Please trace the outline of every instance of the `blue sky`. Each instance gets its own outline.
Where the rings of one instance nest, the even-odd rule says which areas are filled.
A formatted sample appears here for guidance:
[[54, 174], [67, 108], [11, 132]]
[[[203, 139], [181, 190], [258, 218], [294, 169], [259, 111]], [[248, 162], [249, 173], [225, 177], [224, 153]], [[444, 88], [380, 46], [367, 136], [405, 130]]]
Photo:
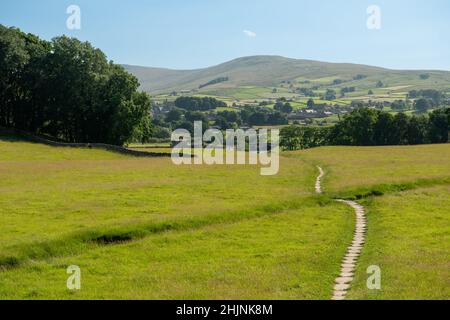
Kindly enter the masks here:
[[[9, 26], [16, 26], [27, 32], [32, 32], [46, 39], [64, 34], [88, 41], [105, 52], [109, 58], [118, 63], [186, 69], [205, 67], [217, 64], [242, 56], [266, 54], [334, 62], [347, 62], [368, 64], [398, 69], [439, 69], [450, 70], [450, 1], [446, 0], [213, 0], [131, 0], [127, 1], [113, 0], [1, 0], [0, 5], [0, 23]], [[73, 3], [81, 8], [81, 30], [68, 30], [66, 26], [66, 8]], [[381, 30], [369, 30], [365, 24], [369, 16], [366, 12], [368, 5], [378, 5], [381, 10]]]

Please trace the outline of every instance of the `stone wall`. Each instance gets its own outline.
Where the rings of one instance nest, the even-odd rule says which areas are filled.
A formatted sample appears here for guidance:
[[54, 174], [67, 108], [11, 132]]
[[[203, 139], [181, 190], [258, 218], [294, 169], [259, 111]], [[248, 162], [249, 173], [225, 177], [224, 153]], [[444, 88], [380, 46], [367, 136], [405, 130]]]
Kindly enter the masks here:
[[0, 127], [0, 135], [10, 135], [23, 137], [27, 140], [34, 142], [45, 144], [50, 146], [61, 147], [85, 148], [94, 149], [101, 149], [128, 155], [132, 156], [143, 157], [169, 157], [172, 155], [169, 153], [159, 153], [140, 151], [132, 150], [122, 147], [113, 145], [98, 143], [70, 143], [59, 141], [56, 139], [47, 136], [32, 134], [28, 132], [12, 128], [8, 128]]

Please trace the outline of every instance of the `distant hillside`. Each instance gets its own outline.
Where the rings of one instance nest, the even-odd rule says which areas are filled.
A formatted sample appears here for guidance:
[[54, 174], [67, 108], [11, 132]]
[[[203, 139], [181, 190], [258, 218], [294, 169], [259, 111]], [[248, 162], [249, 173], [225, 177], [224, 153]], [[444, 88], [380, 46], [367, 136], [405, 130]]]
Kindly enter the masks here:
[[[249, 86], [260, 87], [275, 87], [284, 82], [303, 83], [311, 81], [329, 86], [340, 87], [350, 85], [362, 88], [373, 88], [379, 79], [391, 87], [398, 86], [409, 89], [428, 88], [442, 89], [450, 87], [450, 71], [438, 71], [416, 70], [412, 71], [398, 70], [393, 70], [377, 67], [362, 65], [342, 63], [330, 63], [308, 60], [291, 59], [278, 56], [251, 56], [236, 59], [219, 65], [207, 68], [194, 70], [173, 70], [167, 69], [124, 65], [125, 68], [139, 79], [143, 90], [153, 94], [168, 93], [172, 91], [199, 89], [200, 92]], [[228, 80], [217, 83], [198, 89], [203, 85], [219, 78], [228, 78]], [[333, 83], [333, 79], [339, 79], [344, 83]]]

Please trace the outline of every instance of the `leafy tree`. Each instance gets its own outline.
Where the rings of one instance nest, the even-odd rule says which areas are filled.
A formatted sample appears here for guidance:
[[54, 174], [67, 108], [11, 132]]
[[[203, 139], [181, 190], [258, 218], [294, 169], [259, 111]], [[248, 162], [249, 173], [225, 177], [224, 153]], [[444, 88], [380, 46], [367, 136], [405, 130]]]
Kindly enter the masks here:
[[436, 106], [441, 104], [445, 97], [445, 94], [440, 91], [432, 89], [427, 89], [425, 90], [413, 90], [408, 93], [408, 97], [413, 99], [418, 98], [426, 98], [432, 100], [433, 104]]
[[420, 98], [414, 102], [414, 108], [417, 112], [421, 113], [425, 113], [426, 112], [431, 108], [432, 108], [432, 103], [430, 99], [422, 98]]
[[358, 74], [352, 78], [354, 79], [352, 80], [361, 80], [367, 77], [367, 76], [362, 74]]
[[207, 118], [204, 113], [197, 111], [190, 111], [185, 114], [185, 119], [192, 122], [197, 121], [207, 122], [208, 121]]
[[332, 89], [327, 89], [327, 90], [323, 97], [324, 100], [335, 100], [336, 98], [336, 91]]
[[283, 101], [278, 101], [274, 106], [274, 110], [281, 111], [279, 112], [286, 113], [291, 113], [293, 110], [293, 108], [290, 103], [283, 103]]
[[285, 103], [282, 107], [280, 111], [286, 114], [288, 114], [292, 112], [293, 110], [293, 108], [290, 103]]
[[412, 116], [409, 122], [407, 135], [408, 143], [413, 145], [418, 144], [422, 144], [427, 143], [428, 129], [428, 119], [424, 116], [416, 117], [418, 116]]
[[394, 116], [389, 113], [383, 112], [379, 114], [379, 115], [374, 127], [374, 143], [377, 145], [389, 145], [394, 144]]
[[223, 130], [228, 129], [232, 129], [233, 127], [233, 125], [229, 122], [228, 122], [226, 118], [222, 116], [218, 116], [215, 121], [215, 125], [219, 127]]
[[379, 111], [365, 108], [354, 109], [350, 114], [345, 116], [343, 121], [336, 128], [337, 132], [333, 133], [338, 140], [336, 144], [341, 144], [338, 142], [345, 142], [342, 144], [359, 145], [366, 146], [374, 144], [374, 126], [377, 121]]
[[204, 111], [211, 110], [215, 109], [219, 107], [225, 107], [227, 106], [225, 102], [216, 99], [211, 97], [192, 97], [185, 96], [175, 99], [175, 105], [176, 107], [190, 111]]
[[139, 84], [136, 78], [127, 72], [120, 66], [108, 62], [104, 53], [85, 42], [63, 36], [55, 38], [49, 43], [31, 34], [26, 34], [17, 29], [0, 26], [0, 125], [22, 129], [37, 133], [44, 133], [71, 142], [102, 142], [120, 145], [132, 139], [147, 140], [151, 132], [151, 124], [149, 116], [150, 102], [148, 95], [137, 92]]
[[397, 145], [404, 145], [408, 144], [408, 137], [409, 117], [404, 113], [397, 113], [394, 117], [393, 127], [392, 144]]
[[313, 99], [309, 98], [311, 99], [308, 99], [307, 103], [307, 107], [311, 109], [312, 108], [314, 108], [315, 104]]
[[328, 140], [329, 128], [308, 127], [304, 127], [296, 125], [293, 125], [282, 128], [280, 132], [280, 147], [286, 150], [297, 150], [310, 148], [319, 146], [326, 145]]
[[429, 116], [429, 138], [432, 143], [444, 143], [448, 142], [449, 132], [450, 128], [449, 125], [449, 113], [450, 113], [449, 109], [445, 110], [444, 109], [440, 109], [432, 112]]
[[404, 100], [394, 100], [390, 105], [392, 109], [392, 110], [396, 111], [400, 111], [404, 110], [408, 108], [408, 106]]
[[280, 112], [276, 112], [268, 114], [266, 122], [266, 124], [275, 125], [283, 125], [288, 123], [288, 121], [286, 117]]
[[171, 135], [170, 129], [165, 127], [159, 126], [155, 126], [153, 129], [152, 136], [153, 138], [164, 139], [170, 139]]
[[166, 121], [169, 122], [175, 122], [180, 121], [183, 115], [183, 111], [177, 108], [172, 108], [166, 115]]
[[257, 125], [266, 125], [267, 123], [267, 114], [261, 111], [257, 111], [252, 113], [251, 113], [248, 119], [248, 124], [252, 126]]
[[341, 88], [341, 96], [345, 96], [345, 94], [349, 93], [354, 92], [356, 91], [356, 87], [343, 87], [345, 88]]
[[399, 113], [394, 116], [386, 112], [365, 108], [359, 108], [346, 115], [343, 119], [334, 126], [330, 128], [324, 128], [323, 132], [309, 131], [305, 127], [293, 126], [286, 127], [281, 130], [281, 146], [286, 149], [293, 150], [307, 148], [322, 145], [392, 145], [434, 143], [443, 143], [448, 142], [448, 137], [450, 129], [450, 108], [436, 110], [428, 116], [414, 116], [410, 117], [403, 113]]
[[199, 90], [200, 89], [207, 86], [219, 83], [228, 81], [230, 79], [227, 77], [219, 77], [217, 78], [212, 80], [206, 83], [199, 86]]
[[17, 29], [9, 28], [0, 25], [0, 125], [7, 126], [14, 126], [14, 118], [13, 113], [19, 97], [23, 95], [23, 90], [21, 86], [21, 77], [24, 68], [30, 59], [29, 53], [27, 52], [25, 40], [21, 33]]
[[273, 109], [279, 111], [283, 108], [284, 104], [283, 101], [277, 101], [274, 106]]
[[218, 112], [217, 115], [217, 119], [221, 119], [220, 122], [222, 122], [222, 125], [218, 124], [216, 120], [216, 125], [218, 125], [222, 127], [233, 128], [238, 126], [242, 124], [242, 120], [239, 113], [234, 111], [230, 111], [224, 110], [226, 111]]

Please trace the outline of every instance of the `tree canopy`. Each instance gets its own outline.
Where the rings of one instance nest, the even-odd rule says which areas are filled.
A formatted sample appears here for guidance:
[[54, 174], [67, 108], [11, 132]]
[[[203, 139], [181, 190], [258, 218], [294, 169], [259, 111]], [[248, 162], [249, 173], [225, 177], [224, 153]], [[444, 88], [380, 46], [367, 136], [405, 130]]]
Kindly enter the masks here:
[[359, 108], [346, 115], [342, 121], [338, 122], [335, 126], [326, 128], [314, 127], [288, 126], [282, 129], [280, 133], [281, 139], [281, 146], [286, 149], [291, 150], [327, 145], [344, 145], [365, 146], [388, 145], [399, 145], [433, 143], [445, 143], [449, 141], [450, 121], [450, 108], [434, 110], [429, 116], [422, 115], [420, 116], [409, 116], [404, 113], [397, 113], [395, 116], [389, 113], [373, 109], [365, 108]]
[[26, 34], [15, 28], [8, 28], [0, 25], [0, 125], [29, 131], [34, 133], [45, 134], [70, 142], [97, 142], [121, 145], [130, 140], [146, 140], [151, 134], [151, 124], [149, 116], [150, 106], [150, 99], [148, 95], [137, 91], [139, 84], [137, 79], [120, 66], [108, 61], [104, 53], [87, 42], [64, 36], [45, 41], [31, 34]]
[[215, 109], [219, 107], [225, 107], [228, 105], [224, 102], [211, 97], [196, 97], [184, 96], [176, 99], [175, 104], [176, 107], [190, 111], [204, 111], [211, 110]]

